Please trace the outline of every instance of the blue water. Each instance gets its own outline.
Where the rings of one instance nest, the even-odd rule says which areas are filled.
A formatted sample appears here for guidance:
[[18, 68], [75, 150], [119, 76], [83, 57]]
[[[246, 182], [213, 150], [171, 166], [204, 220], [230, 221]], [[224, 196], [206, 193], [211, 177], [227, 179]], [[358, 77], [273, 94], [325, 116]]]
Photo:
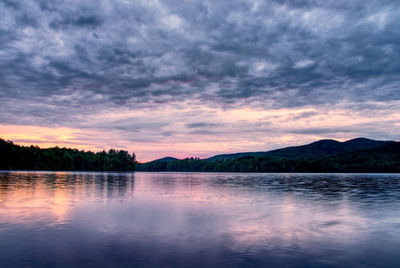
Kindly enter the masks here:
[[200, 173], [91, 173], [47, 172], [0, 172], [0, 267], [400, 267], [400, 175], [388, 174], [272, 174]]

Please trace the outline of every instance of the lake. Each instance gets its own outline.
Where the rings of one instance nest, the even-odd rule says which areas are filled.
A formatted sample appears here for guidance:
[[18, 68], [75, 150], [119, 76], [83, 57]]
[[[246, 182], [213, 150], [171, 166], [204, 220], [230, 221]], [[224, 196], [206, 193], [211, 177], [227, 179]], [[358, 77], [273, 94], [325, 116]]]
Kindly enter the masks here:
[[0, 267], [268, 267], [400, 267], [400, 175], [392, 174], [249, 174], [227, 173], [114, 173], [68, 172], [0, 172]]

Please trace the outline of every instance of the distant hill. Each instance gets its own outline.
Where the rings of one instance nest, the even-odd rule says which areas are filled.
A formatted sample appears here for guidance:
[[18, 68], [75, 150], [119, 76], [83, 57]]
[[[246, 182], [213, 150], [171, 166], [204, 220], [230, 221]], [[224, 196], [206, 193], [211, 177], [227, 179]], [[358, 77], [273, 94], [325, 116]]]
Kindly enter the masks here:
[[189, 158], [167, 162], [155, 161], [137, 165], [137, 171], [176, 171], [199, 172], [358, 172], [362, 173], [367, 172], [400, 172], [400, 142], [394, 142], [376, 141], [363, 138], [360, 138], [344, 142], [340, 142], [332, 140], [322, 140], [306, 145], [285, 148], [264, 153], [260, 156], [245, 155], [247, 153], [233, 154], [235, 156], [242, 155], [236, 158], [217, 160], [212, 161], [195, 158]]
[[324, 164], [328, 171], [341, 172], [400, 172], [400, 142], [389, 142], [377, 147], [373, 148], [349, 152], [326, 158], [319, 160], [320, 163]]
[[271, 151], [267, 152], [267, 155], [278, 157], [290, 158], [294, 159], [301, 158], [318, 158], [332, 156], [344, 153], [360, 150], [369, 149], [384, 145], [384, 144], [393, 143], [393, 141], [381, 141], [364, 138], [358, 138], [342, 142], [327, 139], [314, 142], [307, 145], [290, 147], [285, 148]]
[[167, 156], [169, 157], [163, 157], [165, 158], [157, 159], [150, 162], [153, 162], [157, 161], [160, 162], [169, 162], [179, 160], [178, 158], [171, 157]]
[[215, 161], [220, 160], [237, 159], [243, 157], [249, 156], [254, 157], [260, 157], [264, 156], [269, 152], [265, 151], [262, 151], [258, 152], [247, 152], [228, 154], [222, 154], [213, 156], [209, 158], [203, 159], [205, 161]]
[[171, 163], [172, 163], [183, 161], [177, 158], [171, 157], [165, 157], [163, 158], [154, 160], [149, 162], [143, 163], [138, 163], [137, 162], [136, 167], [139, 167], [139, 171], [166, 171]]
[[287, 147], [285, 148], [262, 152], [249, 152], [229, 154], [223, 154], [204, 159], [205, 161], [228, 160], [236, 159], [247, 156], [256, 157], [271, 156], [291, 159], [310, 158], [312, 159], [332, 156], [348, 152], [373, 148], [389, 143], [393, 143], [393, 141], [381, 141], [364, 138], [358, 138], [342, 142], [330, 139], [320, 140], [306, 145]]

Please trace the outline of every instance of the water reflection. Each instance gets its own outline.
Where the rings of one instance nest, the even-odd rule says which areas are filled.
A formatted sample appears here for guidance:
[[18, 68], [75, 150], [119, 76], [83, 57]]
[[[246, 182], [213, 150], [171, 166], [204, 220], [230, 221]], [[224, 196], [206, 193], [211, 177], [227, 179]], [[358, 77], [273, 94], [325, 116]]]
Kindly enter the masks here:
[[133, 195], [134, 183], [134, 174], [102, 174], [55, 172], [56, 173], [36, 172], [29, 173], [21, 172], [2, 172], [0, 175], [0, 219], [7, 219], [6, 223], [16, 223], [33, 225], [39, 222], [46, 224], [57, 224], [69, 220], [69, 213], [75, 206], [83, 200], [88, 201], [94, 201], [107, 202], [108, 200], [123, 199], [129, 190]]
[[231, 267], [252, 266], [294, 266], [298, 267], [345, 266], [392, 266], [400, 261], [400, 213], [398, 209], [400, 202], [400, 175], [383, 175], [270, 174], [120, 173], [3, 172], [0, 175], [0, 267], [49, 266], [53, 267], [118, 266], [227, 266]]

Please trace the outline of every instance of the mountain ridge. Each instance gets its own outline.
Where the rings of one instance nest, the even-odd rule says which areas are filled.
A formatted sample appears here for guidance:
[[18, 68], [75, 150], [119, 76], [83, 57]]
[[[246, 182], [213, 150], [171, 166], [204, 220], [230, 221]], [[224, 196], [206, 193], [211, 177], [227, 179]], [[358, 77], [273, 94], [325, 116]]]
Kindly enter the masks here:
[[165, 157], [158, 159], [150, 161], [151, 162], [157, 161], [162, 162], [169, 162], [173, 161], [180, 160], [180, 159], [173, 157], [168, 156], [166, 157]]
[[[285, 158], [292, 158], [296, 159], [301, 158], [318, 158], [331, 156], [353, 151], [374, 148], [385, 144], [395, 142], [393, 141], [386, 141], [369, 139], [364, 137], [360, 137], [341, 142], [333, 139], [323, 139], [309, 143], [304, 145], [292, 146], [266, 151], [244, 152], [221, 154], [216, 155], [206, 158], [200, 160], [205, 161], [211, 161], [235, 159], [248, 156], [255, 157], [271, 156]], [[183, 159], [167, 156], [162, 158], [146, 162], [146, 163], [155, 162], [169, 162]]]
[[[400, 142], [390, 141], [377, 141], [359, 138], [343, 142], [339, 142], [332, 140], [327, 140], [319, 141], [303, 146], [297, 146], [274, 150], [269, 154], [258, 157], [247, 155], [236, 158], [214, 161], [201, 160], [197, 158], [188, 158], [180, 160], [168, 162], [150, 162], [142, 164], [138, 164], [137, 171], [173, 171], [196, 172], [289, 172], [297, 172], [301, 173], [308, 172], [319, 173], [346, 172], [369, 173], [373, 172], [382, 173], [400, 173]], [[312, 152], [322, 153], [318, 156], [306, 157], [303, 156], [310, 156]], [[303, 154], [298, 152], [303, 148]], [[274, 153], [280, 156], [273, 156], [272, 153]]]
[[251, 152], [245, 152], [229, 154], [224, 154], [216, 155], [202, 160], [210, 161], [234, 159], [240, 158], [246, 156], [260, 157], [265, 156], [271, 156], [285, 158], [318, 158], [326, 156], [331, 156], [343, 153], [359, 150], [368, 149], [380, 146], [387, 143], [391, 143], [395, 141], [387, 141], [375, 140], [362, 137], [359, 137], [342, 142], [331, 139], [323, 139], [305, 145], [293, 146], [267, 151]]

